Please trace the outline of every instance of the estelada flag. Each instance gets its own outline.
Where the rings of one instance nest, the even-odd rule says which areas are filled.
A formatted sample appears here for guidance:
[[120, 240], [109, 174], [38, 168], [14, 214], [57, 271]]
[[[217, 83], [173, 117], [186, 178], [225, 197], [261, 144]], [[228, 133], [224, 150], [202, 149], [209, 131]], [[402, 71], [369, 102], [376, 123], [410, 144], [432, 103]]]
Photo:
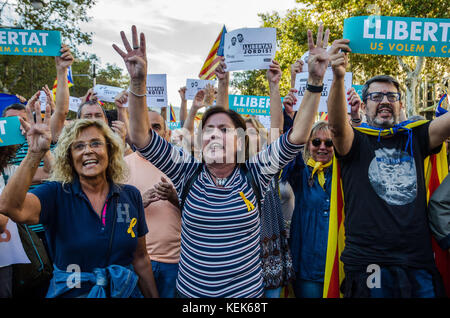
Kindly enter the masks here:
[[223, 53], [224, 37], [227, 32], [225, 25], [224, 25], [208, 55], [203, 65], [199, 74], [199, 78], [205, 80], [212, 80], [216, 77], [214, 72], [216, 68], [220, 63]]
[[174, 110], [172, 104], [170, 104], [170, 122], [176, 122], [176, 119]]
[[[340, 291], [340, 286], [344, 278], [344, 272], [343, 263], [339, 258], [345, 246], [344, 209], [345, 205], [339, 164], [335, 156], [333, 159], [332, 184], [332, 188], [330, 202], [330, 209], [328, 239], [326, 259], [324, 283], [323, 298], [342, 298], [343, 294]], [[441, 151], [437, 154], [427, 157], [424, 161], [424, 172], [427, 195], [427, 203], [433, 193], [448, 174], [448, 168], [445, 145], [443, 144]], [[447, 294], [450, 298], [450, 257], [447, 251], [442, 250], [432, 237], [432, 247], [434, 252], [436, 265], [443, 279]], [[386, 129], [381, 131], [364, 126], [354, 128], [359, 131], [368, 134], [378, 136], [385, 136], [393, 133], [391, 129]], [[402, 127], [409, 129], [424, 124], [428, 120], [419, 120], [419, 121], [407, 123]]]
[[[70, 88], [71, 87], [74, 85], [72, 75], [71, 65], [68, 69], [67, 76], [68, 87]], [[53, 87], [52, 86], [52, 90], [54, 101], [56, 98], [57, 80], [58, 79], [55, 79]]]

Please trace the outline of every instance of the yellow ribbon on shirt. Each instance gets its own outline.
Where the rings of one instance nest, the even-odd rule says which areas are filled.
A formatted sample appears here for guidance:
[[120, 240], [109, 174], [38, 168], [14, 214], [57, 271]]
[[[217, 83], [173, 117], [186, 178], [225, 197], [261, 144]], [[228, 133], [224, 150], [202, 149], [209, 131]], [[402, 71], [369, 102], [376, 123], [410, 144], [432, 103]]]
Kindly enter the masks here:
[[135, 218], [133, 218], [130, 223], [130, 225], [127, 231], [127, 233], [131, 234], [131, 237], [134, 238], [135, 238], [135, 234], [133, 230], [133, 228], [136, 224], [137, 223], [137, 219]]
[[316, 162], [314, 159], [310, 158], [309, 158], [307, 162], [307, 165], [313, 168], [312, 174], [311, 175], [311, 179], [317, 171], [318, 175], [318, 180], [320, 185], [324, 190], [325, 179], [324, 172], [323, 174], [323, 169], [328, 167], [332, 164], [332, 160], [325, 164], [322, 162]]
[[254, 209], [255, 209], [254, 205], [247, 199], [242, 191], [239, 193], [242, 198], [244, 201], [247, 207], [249, 212], [253, 210]]

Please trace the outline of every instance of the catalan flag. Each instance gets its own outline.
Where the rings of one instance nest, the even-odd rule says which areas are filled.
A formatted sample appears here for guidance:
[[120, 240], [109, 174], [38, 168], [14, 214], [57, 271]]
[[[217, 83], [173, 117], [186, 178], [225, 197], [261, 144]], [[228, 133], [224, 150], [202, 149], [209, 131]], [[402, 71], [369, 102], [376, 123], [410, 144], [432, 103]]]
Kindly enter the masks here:
[[[73, 86], [74, 85], [72, 75], [71, 65], [68, 69], [67, 78], [68, 86], [69, 88]], [[52, 88], [53, 98], [56, 99], [57, 80], [58, 79], [55, 79], [54, 84]]]
[[438, 103], [438, 105], [436, 109], [436, 114], [435, 112], [436, 117], [438, 117], [448, 112], [448, 110], [442, 107], [445, 103], [446, 100], [447, 102], [447, 108], [449, 103], [448, 100], [448, 94], [446, 93], [444, 93], [441, 97]]
[[[345, 205], [339, 164], [334, 156], [333, 161], [332, 188], [331, 195], [327, 252], [326, 259], [324, 283], [323, 298], [339, 298], [344, 297], [340, 291], [340, 286], [344, 278], [344, 273], [343, 264], [340, 260], [340, 256], [345, 246], [344, 209]], [[441, 183], [448, 173], [448, 169], [445, 144], [443, 145], [440, 153], [425, 158], [424, 165], [425, 180], [427, 195], [427, 202], [434, 191]], [[442, 276], [448, 296], [450, 295], [450, 258], [447, 251], [442, 250], [432, 237], [432, 246], [435, 256], [436, 265]], [[354, 127], [360, 132], [376, 136], [385, 136], [393, 133], [393, 129], [388, 129], [380, 131], [364, 125], [360, 127]], [[415, 122], [405, 123], [404, 127], [408, 129], [424, 124], [428, 120], [420, 120]], [[399, 128], [400, 132], [404, 128]]]
[[216, 68], [219, 64], [221, 60], [221, 55], [223, 55], [224, 36], [227, 32], [226, 28], [224, 25], [207, 57], [203, 65], [199, 74], [199, 78], [206, 80], [211, 80], [215, 78], [215, 74], [214, 72]]
[[328, 121], [328, 116], [327, 112], [320, 112], [320, 120], [324, 121]]
[[170, 104], [170, 122], [176, 122], [176, 118], [174, 110], [172, 104]]

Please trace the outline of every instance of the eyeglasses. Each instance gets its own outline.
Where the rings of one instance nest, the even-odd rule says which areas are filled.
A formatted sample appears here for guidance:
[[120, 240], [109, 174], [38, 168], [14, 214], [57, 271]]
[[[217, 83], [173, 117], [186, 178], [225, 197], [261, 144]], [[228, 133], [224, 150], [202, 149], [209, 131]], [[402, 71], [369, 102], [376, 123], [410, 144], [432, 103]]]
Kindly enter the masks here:
[[326, 147], [332, 147], [333, 145], [333, 143], [331, 139], [324, 140], [318, 139], [320, 138], [316, 138], [311, 141], [311, 142], [313, 146], [318, 147], [322, 144], [323, 141]]
[[78, 152], [81, 152], [85, 150], [88, 145], [89, 145], [90, 148], [96, 150], [101, 148], [105, 146], [105, 143], [101, 141], [92, 141], [88, 143], [81, 142], [73, 144], [72, 149]]
[[371, 92], [373, 93], [369, 93], [367, 96], [371, 101], [380, 102], [384, 99], [384, 96], [386, 96], [388, 101], [391, 102], [395, 102], [400, 100], [401, 94], [397, 92], [389, 92], [385, 93], [381, 92]]

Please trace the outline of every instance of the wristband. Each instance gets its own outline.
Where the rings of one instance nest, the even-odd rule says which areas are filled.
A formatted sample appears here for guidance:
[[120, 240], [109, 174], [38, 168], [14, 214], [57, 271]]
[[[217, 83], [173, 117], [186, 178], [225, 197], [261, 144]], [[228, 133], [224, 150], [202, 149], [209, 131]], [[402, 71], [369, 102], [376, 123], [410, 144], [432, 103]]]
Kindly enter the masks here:
[[134, 96], [139, 97], [144, 97], [147, 95], [145, 93], [141, 95], [138, 94], [134, 92], [129, 88], [128, 91], [129, 92], [133, 94]]
[[314, 93], [321, 93], [323, 90], [323, 86], [324, 88], [323, 83], [321, 86], [317, 86], [311, 85], [307, 83], [306, 87], [306, 91], [307, 90]]
[[363, 120], [361, 118], [357, 119], [351, 118], [351, 122], [355, 123], [359, 123]]

